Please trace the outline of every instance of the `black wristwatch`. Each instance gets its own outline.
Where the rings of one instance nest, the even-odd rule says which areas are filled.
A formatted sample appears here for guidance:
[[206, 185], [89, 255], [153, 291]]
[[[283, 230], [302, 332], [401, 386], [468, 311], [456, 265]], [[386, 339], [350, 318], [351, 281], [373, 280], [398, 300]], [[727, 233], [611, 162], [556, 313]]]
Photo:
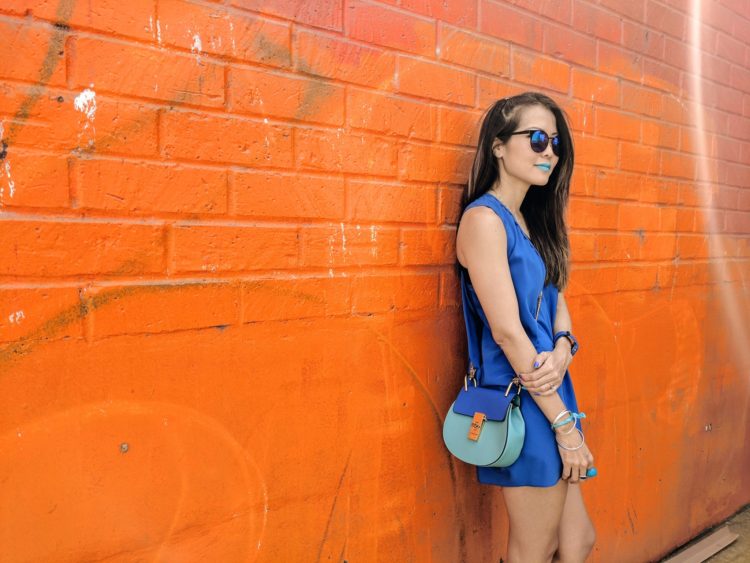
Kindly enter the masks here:
[[555, 334], [553, 338], [553, 346], [555, 345], [558, 339], [563, 337], [567, 338], [571, 345], [571, 356], [574, 356], [577, 351], [579, 347], [578, 342], [570, 331], [560, 331]]

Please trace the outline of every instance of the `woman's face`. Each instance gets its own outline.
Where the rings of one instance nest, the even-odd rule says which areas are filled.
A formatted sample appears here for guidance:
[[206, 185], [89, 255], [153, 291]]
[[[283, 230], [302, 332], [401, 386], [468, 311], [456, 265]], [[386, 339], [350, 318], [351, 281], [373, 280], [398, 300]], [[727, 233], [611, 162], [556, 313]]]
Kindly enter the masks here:
[[529, 134], [512, 135], [505, 143], [497, 141], [494, 153], [499, 159], [501, 184], [519, 183], [542, 186], [547, 184], [550, 176], [560, 158], [553, 153], [552, 144], [552, 138], [558, 135], [554, 114], [548, 109], [540, 105], [534, 105], [520, 108], [519, 121], [515, 131], [538, 130], [544, 131], [550, 139], [545, 149], [539, 153], [532, 149]]

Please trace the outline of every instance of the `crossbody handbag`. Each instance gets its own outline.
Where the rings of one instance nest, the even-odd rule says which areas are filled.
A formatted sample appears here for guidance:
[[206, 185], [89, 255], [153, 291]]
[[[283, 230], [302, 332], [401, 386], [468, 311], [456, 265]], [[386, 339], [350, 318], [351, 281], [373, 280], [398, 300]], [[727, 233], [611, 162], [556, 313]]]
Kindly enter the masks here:
[[521, 394], [520, 381], [516, 378], [504, 389], [496, 387], [483, 387], [478, 385], [476, 368], [481, 365], [480, 360], [481, 354], [478, 325], [481, 320], [474, 312], [468, 291], [466, 273], [462, 269], [460, 277], [461, 290], [468, 345], [469, 367], [462, 386], [455, 401], [451, 405], [443, 423], [443, 439], [448, 450], [457, 458], [472, 465], [490, 467], [507, 467], [516, 461], [521, 451], [525, 435], [525, 425], [520, 408]]

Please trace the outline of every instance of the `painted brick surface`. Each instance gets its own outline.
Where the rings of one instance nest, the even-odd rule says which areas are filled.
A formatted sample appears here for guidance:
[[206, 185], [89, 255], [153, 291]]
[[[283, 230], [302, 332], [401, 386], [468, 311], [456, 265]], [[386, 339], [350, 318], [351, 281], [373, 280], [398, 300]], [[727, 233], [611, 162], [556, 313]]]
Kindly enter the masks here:
[[506, 518], [499, 492], [476, 485], [473, 470], [450, 458], [441, 444], [441, 419], [460, 382], [465, 348], [454, 254], [456, 224], [482, 113], [493, 100], [532, 88], [555, 97], [570, 115], [578, 156], [568, 213], [573, 263], [566, 295], [581, 348], [571, 368], [600, 475], [584, 487], [599, 539], [591, 562], [652, 561], [750, 502], [747, 388], [750, 293], [750, 9], [740, 0], [512, 0], [97, 0], [7, 0], [0, 5], [0, 35], [7, 54], [0, 66], [0, 234], [0, 562], [160, 559], [164, 561], [335, 561], [495, 562], [505, 556]]

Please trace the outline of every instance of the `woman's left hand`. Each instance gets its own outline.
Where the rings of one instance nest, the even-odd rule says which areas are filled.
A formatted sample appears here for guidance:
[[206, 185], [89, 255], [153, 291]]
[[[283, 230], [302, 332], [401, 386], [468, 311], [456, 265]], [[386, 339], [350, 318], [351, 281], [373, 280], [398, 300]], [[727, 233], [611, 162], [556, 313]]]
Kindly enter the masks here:
[[569, 351], [562, 346], [555, 348], [552, 352], [544, 351], [537, 354], [534, 359], [534, 364], [539, 366], [531, 372], [519, 374], [522, 384], [530, 392], [542, 396], [550, 395], [556, 392], [560, 385], [572, 357]]

